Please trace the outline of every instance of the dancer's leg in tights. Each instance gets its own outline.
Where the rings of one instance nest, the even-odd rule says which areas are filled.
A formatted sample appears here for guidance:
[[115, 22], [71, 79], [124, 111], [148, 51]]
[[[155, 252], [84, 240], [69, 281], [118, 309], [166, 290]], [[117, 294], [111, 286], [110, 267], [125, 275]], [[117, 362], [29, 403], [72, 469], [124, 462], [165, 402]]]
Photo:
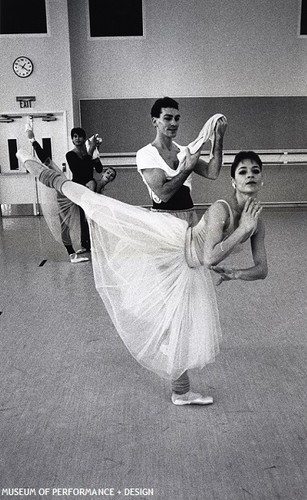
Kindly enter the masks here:
[[80, 218], [81, 238], [81, 243], [82, 247], [88, 251], [90, 250], [90, 240], [89, 229], [85, 213], [81, 207], [79, 207], [80, 209]]
[[190, 384], [188, 374], [186, 370], [178, 379], [172, 381], [172, 389], [174, 393], [181, 395], [186, 393], [189, 392], [190, 388]]
[[[61, 227], [61, 236], [63, 244], [69, 256], [75, 254], [75, 251], [72, 244], [70, 236], [70, 230], [68, 225], [66, 222], [66, 220], [68, 216], [68, 210], [63, 209], [59, 212], [59, 216]], [[62, 198], [67, 199], [62, 196], [62, 195], [58, 193], [58, 199], [60, 202]]]

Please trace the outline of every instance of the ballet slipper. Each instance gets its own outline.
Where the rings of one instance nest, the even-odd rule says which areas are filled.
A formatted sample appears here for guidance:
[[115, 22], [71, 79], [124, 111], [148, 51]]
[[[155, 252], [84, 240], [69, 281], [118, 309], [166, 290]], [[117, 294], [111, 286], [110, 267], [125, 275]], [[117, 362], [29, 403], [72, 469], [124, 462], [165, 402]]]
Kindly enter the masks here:
[[30, 142], [33, 143], [35, 141], [35, 137], [33, 132], [30, 128], [29, 130], [26, 130], [26, 134]]
[[34, 142], [35, 139], [33, 131], [33, 122], [31, 118], [29, 117], [28, 116], [28, 120], [25, 127], [25, 131], [27, 136], [31, 143]]
[[77, 255], [77, 253], [72, 253], [74, 254], [70, 254], [70, 262], [74, 264], [75, 263], [79, 263], [89, 261], [89, 258], [87, 257]]
[[210, 396], [205, 397], [198, 393], [195, 393], [191, 391], [188, 392], [183, 394], [178, 394], [173, 392], [171, 398], [173, 404], [178, 406], [195, 404], [198, 405], [206, 405], [213, 404], [213, 398]]

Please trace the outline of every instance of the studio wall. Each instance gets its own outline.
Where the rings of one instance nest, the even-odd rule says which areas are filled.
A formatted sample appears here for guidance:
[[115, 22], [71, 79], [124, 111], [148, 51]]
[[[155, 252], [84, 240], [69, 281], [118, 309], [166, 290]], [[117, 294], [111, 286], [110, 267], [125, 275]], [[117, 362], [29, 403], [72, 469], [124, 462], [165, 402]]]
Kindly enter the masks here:
[[[224, 142], [224, 149], [237, 151], [241, 149], [274, 150], [305, 149], [307, 133], [307, 97], [216, 97], [204, 98], [179, 98], [180, 111], [182, 115], [177, 140], [179, 144], [186, 145], [196, 137], [206, 120], [216, 113], [223, 113], [228, 118], [228, 127]], [[81, 123], [89, 135], [99, 132], [103, 138], [103, 153], [115, 153], [134, 152], [154, 138], [155, 132], [151, 122], [150, 111], [154, 99], [92, 99], [90, 100], [81, 100], [80, 105]], [[209, 145], [204, 149], [210, 149]]]

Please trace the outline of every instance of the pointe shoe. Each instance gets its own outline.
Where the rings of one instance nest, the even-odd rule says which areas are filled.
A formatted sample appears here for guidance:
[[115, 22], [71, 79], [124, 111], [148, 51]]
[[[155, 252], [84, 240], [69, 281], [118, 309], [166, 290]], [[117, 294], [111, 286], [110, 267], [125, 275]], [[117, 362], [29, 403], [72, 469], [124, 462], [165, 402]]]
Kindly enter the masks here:
[[28, 118], [28, 121], [25, 127], [25, 131], [27, 136], [30, 141], [30, 142], [34, 142], [35, 139], [33, 131], [33, 122], [31, 118]]
[[213, 404], [213, 398], [210, 396], [205, 397], [198, 393], [195, 393], [191, 391], [188, 392], [184, 394], [178, 394], [173, 392], [171, 397], [172, 403], [179, 406], [186, 405], [196, 404], [197, 405], [206, 405]]
[[30, 128], [29, 130], [26, 130], [26, 134], [30, 142], [33, 143], [35, 141], [35, 137], [33, 132]]
[[70, 262], [73, 263], [79, 263], [89, 261], [89, 258], [87, 257], [77, 255], [77, 253], [72, 253], [74, 254], [70, 254]]

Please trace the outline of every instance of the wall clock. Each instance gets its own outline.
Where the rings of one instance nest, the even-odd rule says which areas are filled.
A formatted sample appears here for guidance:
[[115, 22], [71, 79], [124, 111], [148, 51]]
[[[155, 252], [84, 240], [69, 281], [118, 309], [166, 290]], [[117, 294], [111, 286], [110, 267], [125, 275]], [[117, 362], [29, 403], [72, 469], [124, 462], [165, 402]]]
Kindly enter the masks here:
[[24, 78], [28, 77], [32, 74], [34, 67], [33, 63], [28, 57], [24, 56], [18, 56], [13, 63], [13, 69], [15, 73], [18, 77]]

